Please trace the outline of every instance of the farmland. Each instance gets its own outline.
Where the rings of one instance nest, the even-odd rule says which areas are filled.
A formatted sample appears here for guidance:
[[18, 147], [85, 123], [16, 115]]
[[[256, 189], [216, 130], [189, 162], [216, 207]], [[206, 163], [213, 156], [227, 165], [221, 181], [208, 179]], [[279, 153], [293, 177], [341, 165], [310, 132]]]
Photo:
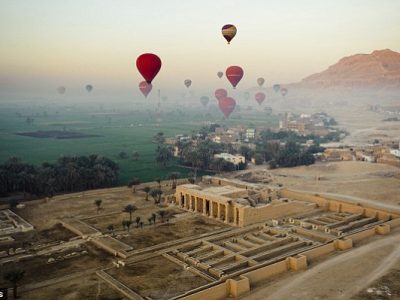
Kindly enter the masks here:
[[[117, 106], [119, 109], [105, 108], [98, 104], [66, 104], [50, 102], [38, 104], [34, 103], [0, 103], [0, 161], [2, 162], [12, 156], [19, 157], [22, 161], [39, 165], [45, 161], [52, 162], [62, 155], [87, 155], [96, 153], [107, 157], [118, 163], [120, 167], [119, 184], [125, 184], [133, 177], [139, 177], [142, 182], [151, 181], [158, 177], [165, 178], [167, 174], [173, 171], [179, 171], [183, 176], [191, 170], [183, 168], [173, 163], [165, 168], [155, 164], [155, 150], [157, 145], [152, 142], [152, 137], [160, 131], [166, 136], [171, 136], [183, 133], [189, 134], [208, 123], [204, 120], [230, 125], [240, 122], [261, 125], [269, 125], [274, 123], [274, 117], [264, 118], [254, 114], [245, 120], [233, 115], [231, 120], [222, 120], [221, 115], [217, 109], [209, 109], [206, 117], [204, 109], [185, 109], [185, 112], [175, 108], [171, 107], [169, 111], [158, 114], [154, 113], [154, 107], [146, 107], [142, 106], [135, 110], [133, 105]], [[17, 135], [16, 133], [38, 131], [69, 131], [88, 137], [82, 138], [45, 138]], [[127, 153], [127, 158], [121, 159], [118, 154], [123, 151]], [[134, 160], [132, 156], [133, 151], [139, 153], [138, 159]], [[34, 121], [29, 122], [28, 117]]]

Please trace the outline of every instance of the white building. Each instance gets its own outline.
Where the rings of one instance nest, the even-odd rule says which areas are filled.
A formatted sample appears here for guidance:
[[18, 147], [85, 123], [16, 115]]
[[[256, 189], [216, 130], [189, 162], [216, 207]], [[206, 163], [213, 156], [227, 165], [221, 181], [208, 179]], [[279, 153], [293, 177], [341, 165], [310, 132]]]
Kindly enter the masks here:
[[248, 130], [247, 128], [245, 135], [246, 135], [246, 139], [249, 140], [254, 139], [255, 137], [255, 129], [249, 128]]
[[400, 149], [392, 149], [390, 150], [390, 154], [391, 154], [399, 158], [400, 158]]
[[214, 158], [221, 158], [225, 160], [226, 161], [233, 163], [234, 165], [238, 165], [241, 163], [245, 163], [245, 157], [241, 155], [234, 155], [227, 153], [220, 153], [214, 155]]

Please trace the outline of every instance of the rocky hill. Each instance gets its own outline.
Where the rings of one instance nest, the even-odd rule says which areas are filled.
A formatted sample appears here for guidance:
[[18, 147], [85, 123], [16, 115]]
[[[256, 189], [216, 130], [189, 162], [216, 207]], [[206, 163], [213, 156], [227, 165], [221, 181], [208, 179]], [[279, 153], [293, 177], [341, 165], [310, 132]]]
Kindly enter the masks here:
[[326, 70], [320, 73], [314, 74], [302, 80], [300, 85], [307, 87], [376, 87], [383, 88], [385, 87], [400, 88], [400, 53], [387, 49], [383, 50], [378, 50], [374, 51], [370, 54], [358, 54], [342, 58], [339, 62], [331, 66]]

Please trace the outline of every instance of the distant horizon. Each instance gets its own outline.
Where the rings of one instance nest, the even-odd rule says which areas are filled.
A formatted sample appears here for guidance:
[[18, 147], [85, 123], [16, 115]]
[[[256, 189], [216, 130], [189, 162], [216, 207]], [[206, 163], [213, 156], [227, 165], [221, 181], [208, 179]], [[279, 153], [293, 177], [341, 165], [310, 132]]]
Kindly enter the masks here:
[[[123, 0], [116, 5], [111, 1], [96, 2], [89, 0], [61, 3], [48, 0], [38, 0], [33, 3], [7, 2], [0, 4], [0, 34], [2, 41], [0, 52], [0, 88], [6, 93], [52, 93], [61, 84], [73, 90], [90, 83], [94, 85], [95, 90], [120, 91], [125, 95], [140, 95], [137, 87], [142, 78], [136, 69], [135, 62], [137, 56], [145, 52], [153, 52], [160, 56], [164, 65], [154, 81], [154, 89], [187, 91], [183, 84], [184, 79], [190, 78], [193, 82], [191, 89], [200, 91], [229, 86], [225, 78], [217, 79], [216, 72], [225, 70], [229, 65], [242, 65], [245, 74], [237, 89], [253, 88], [258, 77], [265, 77], [267, 87], [277, 83], [288, 84], [295, 83], [312, 74], [320, 72], [339, 61], [343, 57], [386, 49], [400, 52], [400, 40], [392, 38], [400, 31], [400, 21], [396, 14], [400, 9], [399, 1], [384, 0], [380, 2], [355, 0], [330, 3], [313, 0], [305, 0], [300, 4], [294, 0], [272, 1], [266, 3], [260, 0], [243, 3], [239, 1], [185, 1], [155, 1], [139, 3]], [[228, 46], [220, 32], [222, 25], [229, 23], [235, 24], [239, 32]]]

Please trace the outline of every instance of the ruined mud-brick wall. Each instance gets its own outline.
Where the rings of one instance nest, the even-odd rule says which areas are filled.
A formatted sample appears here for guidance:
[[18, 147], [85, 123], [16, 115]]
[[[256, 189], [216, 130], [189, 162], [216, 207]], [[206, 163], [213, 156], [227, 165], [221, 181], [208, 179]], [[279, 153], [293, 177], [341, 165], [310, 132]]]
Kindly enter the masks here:
[[279, 193], [280, 193], [281, 197], [286, 197], [290, 199], [295, 199], [310, 202], [316, 203], [320, 207], [330, 211], [339, 212], [345, 212], [350, 213], [357, 214], [361, 213], [368, 217], [376, 217], [381, 220], [385, 219], [396, 218], [400, 218], [400, 213], [395, 212], [381, 208], [377, 208], [371, 207], [364, 205], [360, 205], [346, 202], [345, 200], [340, 200], [325, 196], [321, 196], [317, 194], [313, 194], [282, 189]]
[[282, 202], [278, 204], [261, 206], [262, 207], [251, 207], [247, 206], [242, 208], [239, 208], [240, 212], [239, 217], [239, 226], [245, 226], [257, 223], [262, 222], [269, 219], [278, 219], [283, 217], [292, 215], [304, 212], [315, 208], [315, 205], [306, 202], [294, 201], [287, 202]]

